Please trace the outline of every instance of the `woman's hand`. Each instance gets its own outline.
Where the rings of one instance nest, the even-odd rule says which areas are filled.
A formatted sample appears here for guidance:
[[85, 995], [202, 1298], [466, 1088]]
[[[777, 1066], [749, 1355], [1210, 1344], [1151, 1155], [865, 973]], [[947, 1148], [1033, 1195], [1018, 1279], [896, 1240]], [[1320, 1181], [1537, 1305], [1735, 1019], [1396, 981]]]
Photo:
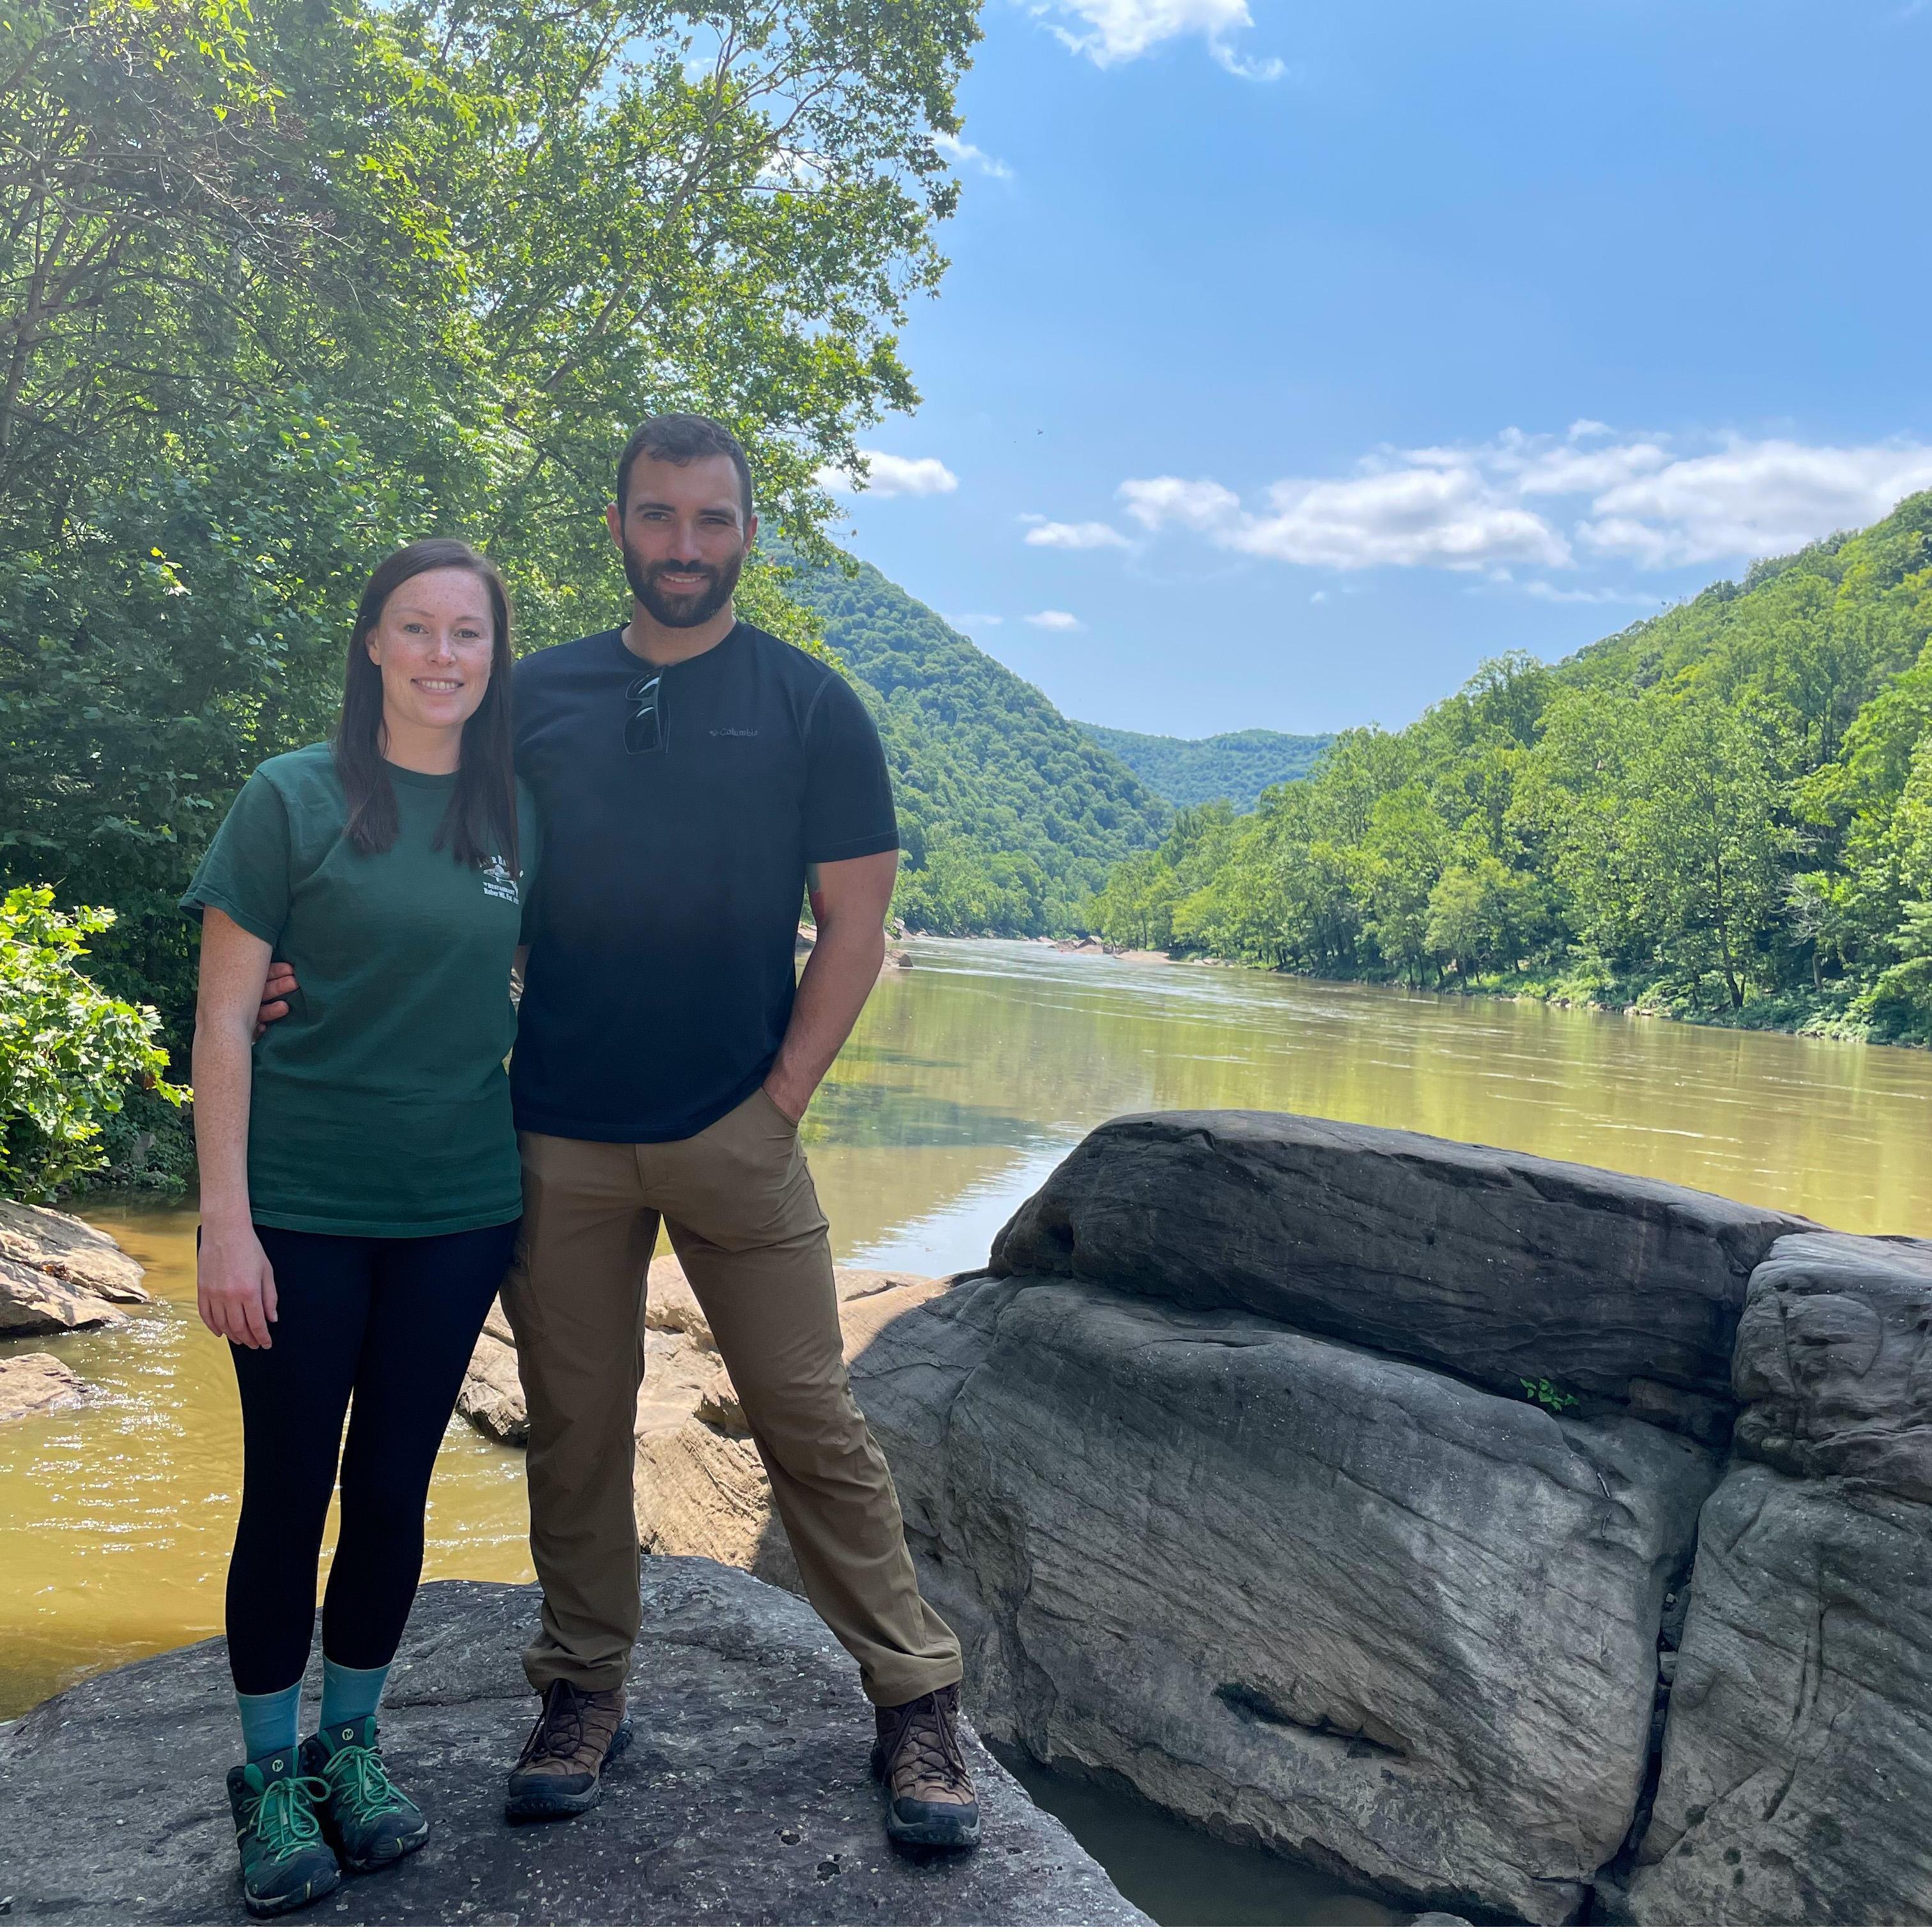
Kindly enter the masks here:
[[276, 1319], [278, 1305], [272, 1268], [251, 1226], [225, 1228], [203, 1224], [198, 1251], [198, 1308], [202, 1321], [213, 1334], [242, 1347], [267, 1348], [273, 1346], [268, 1328]]

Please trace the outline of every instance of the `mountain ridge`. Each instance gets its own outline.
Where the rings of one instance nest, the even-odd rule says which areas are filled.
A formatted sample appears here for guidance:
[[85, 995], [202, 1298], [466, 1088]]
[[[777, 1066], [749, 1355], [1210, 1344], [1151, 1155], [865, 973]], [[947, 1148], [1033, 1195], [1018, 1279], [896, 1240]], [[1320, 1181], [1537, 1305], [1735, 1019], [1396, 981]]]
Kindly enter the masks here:
[[1135, 771], [1156, 794], [1179, 809], [1226, 799], [1238, 812], [1253, 810], [1262, 792], [1272, 786], [1305, 777], [1334, 739], [1334, 734], [1290, 734], [1256, 727], [1194, 739], [1143, 733], [1074, 720], [1075, 727]]

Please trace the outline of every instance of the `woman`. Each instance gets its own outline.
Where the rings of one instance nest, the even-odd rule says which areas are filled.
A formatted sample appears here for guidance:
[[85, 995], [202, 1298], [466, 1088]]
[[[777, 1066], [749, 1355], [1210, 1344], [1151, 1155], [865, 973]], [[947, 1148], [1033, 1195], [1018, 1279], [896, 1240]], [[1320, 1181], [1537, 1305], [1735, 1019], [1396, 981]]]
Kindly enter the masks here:
[[[376, 1746], [376, 1706], [420, 1576], [424, 1502], [434, 1459], [479, 1329], [509, 1260], [521, 1210], [519, 1170], [504, 1064], [514, 1029], [509, 977], [534, 861], [535, 825], [511, 764], [509, 602], [496, 566], [464, 542], [436, 538], [408, 545], [374, 572], [356, 616], [335, 739], [268, 760], [243, 788], [181, 903], [203, 922], [194, 1073], [202, 1193], [198, 1305], [206, 1325], [231, 1342], [244, 1421], [244, 1490], [227, 1586], [226, 1628], [245, 1760], [227, 1774], [248, 1908], [258, 1917], [294, 1910], [423, 1844], [429, 1824], [390, 1780]], [[340, 1471], [341, 1523], [323, 1608], [323, 1684], [317, 1730], [298, 1744], [298, 1700], [310, 1645], [319, 1554], [351, 1397]], [[298, 969], [294, 1010], [250, 1046], [271, 950]]]

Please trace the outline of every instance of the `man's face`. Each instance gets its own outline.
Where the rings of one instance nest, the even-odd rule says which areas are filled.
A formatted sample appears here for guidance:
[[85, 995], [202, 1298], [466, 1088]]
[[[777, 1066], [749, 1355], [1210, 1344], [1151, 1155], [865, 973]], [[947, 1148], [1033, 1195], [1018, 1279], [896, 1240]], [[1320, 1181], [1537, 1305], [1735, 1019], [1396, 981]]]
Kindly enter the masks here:
[[724, 608], [735, 590], [758, 521], [745, 518], [736, 469], [728, 455], [704, 456], [682, 466], [640, 454], [632, 466], [622, 516], [615, 504], [607, 508], [607, 523], [622, 552], [626, 575], [634, 596], [654, 620], [670, 629], [702, 625]]

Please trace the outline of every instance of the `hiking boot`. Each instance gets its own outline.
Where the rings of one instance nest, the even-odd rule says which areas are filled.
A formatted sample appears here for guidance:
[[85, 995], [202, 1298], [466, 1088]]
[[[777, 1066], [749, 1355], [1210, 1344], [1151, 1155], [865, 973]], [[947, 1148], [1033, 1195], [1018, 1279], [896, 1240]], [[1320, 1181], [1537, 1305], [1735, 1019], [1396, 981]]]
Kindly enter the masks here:
[[980, 1843], [980, 1823], [976, 1793], [958, 1738], [958, 1686], [946, 1686], [904, 1705], [875, 1708], [876, 1738], [871, 1759], [872, 1776], [887, 1786], [886, 1828], [890, 1839], [907, 1845], [970, 1848]]
[[626, 1694], [621, 1687], [606, 1690], [584, 1690], [560, 1678], [550, 1683], [543, 1692], [543, 1708], [508, 1780], [505, 1816], [512, 1822], [574, 1816], [594, 1807], [600, 1799], [602, 1774], [632, 1742], [632, 1726], [626, 1714]]
[[376, 1744], [376, 1720], [372, 1714], [330, 1727], [327, 1733], [312, 1736], [301, 1745], [300, 1767], [310, 1782], [320, 1782], [326, 1793], [320, 1803], [320, 1821], [324, 1834], [347, 1870], [361, 1874], [387, 1865], [421, 1848], [430, 1834], [429, 1822], [416, 1804], [393, 1785]]
[[252, 1917], [267, 1918], [299, 1910], [337, 1888], [341, 1876], [335, 1857], [325, 1841], [314, 1807], [326, 1790], [318, 1781], [298, 1774], [296, 1753], [284, 1750], [230, 1769], [226, 1777], [240, 1862], [244, 1906]]

